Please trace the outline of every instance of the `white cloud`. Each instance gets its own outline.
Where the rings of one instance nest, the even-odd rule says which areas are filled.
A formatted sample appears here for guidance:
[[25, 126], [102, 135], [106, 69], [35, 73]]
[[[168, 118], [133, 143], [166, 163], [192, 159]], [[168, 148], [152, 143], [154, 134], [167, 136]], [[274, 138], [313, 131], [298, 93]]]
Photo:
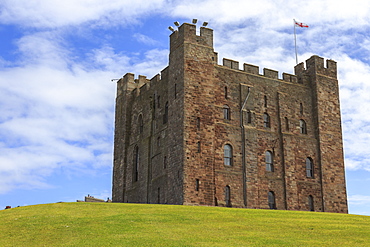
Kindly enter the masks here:
[[115, 92], [116, 85], [109, 80], [124, 72], [147, 72], [150, 77], [165, 67], [167, 51], [155, 50], [147, 51], [143, 56], [143, 60], [133, 57], [129, 57], [115, 52], [111, 47], [107, 46], [92, 51], [88, 57], [88, 61], [77, 63], [67, 55], [71, 53], [63, 43], [62, 39], [56, 38], [53, 32], [42, 32], [22, 37], [17, 43], [20, 59], [14, 66], [3, 69], [0, 74], [0, 104], [2, 111], [0, 118], [0, 177], [5, 178], [0, 180], [0, 193], [5, 193], [16, 188], [48, 188], [52, 185], [45, 178], [60, 170], [65, 174], [74, 176], [95, 173], [104, 168], [112, 166], [112, 150]]
[[152, 45], [150, 46], [158, 45], [162, 45], [159, 42], [145, 35], [139, 33], [135, 33], [133, 37], [139, 42], [144, 44], [147, 45]]
[[348, 196], [348, 199], [351, 204], [358, 204], [365, 205], [365, 204], [370, 206], [370, 196], [358, 195], [350, 195], [352, 196]]
[[53, 28], [71, 25], [78, 25], [92, 21], [96, 25], [120, 25], [132, 22], [142, 15], [146, 14], [146, 12], [162, 8], [164, 0], [154, 0], [150, 1], [140, 0], [135, 1], [127, 0], [113, 0], [109, 1], [99, 0], [55, 0], [51, 1], [47, 0], [30, 0], [26, 1], [20, 0], [3, 0], [0, 4], [0, 22], [12, 24], [20, 24], [25, 26], [41, 28]]

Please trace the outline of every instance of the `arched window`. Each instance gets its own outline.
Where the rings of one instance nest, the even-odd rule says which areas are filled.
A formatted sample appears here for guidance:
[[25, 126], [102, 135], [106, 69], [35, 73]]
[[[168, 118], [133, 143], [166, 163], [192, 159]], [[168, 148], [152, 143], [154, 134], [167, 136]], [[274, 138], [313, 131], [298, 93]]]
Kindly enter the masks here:
[[141, 114], [140, 114], [138, 119], [139, 131], [140, 134], [143, 133], [143, 118]]
[[312, 195], [309, 195], [308, 198], [308, 205], [309, 211], [314, 211], [314, 200]]
[[276, 209], [276, 205], [274, 192], [270, 191], [268, 193], [268, 204], [270, 209]]
[[139, 148], [137, 145], [134, 150], [133, 169], [133, 180], [134, 182], [138, 181], [139, 177], [139, 159], [140, 161], [139, 154]]
[[231, 207], [231, 193], [230, 188], [231, 187], [227, 186], [225, 188], [225, 201], [226, 207]]
[[233, 162], [233, 153], [232, 146], [228, 144], [227, 143], [224, 147], [224, 164], [227, 166], [232, 166]]
[[230, 108], [226, 105], [224, 105], [223, 108], [224, 119], [230, 120]]
[[313, 162], [311, 158], [309, 157], [307, 158], [306, 159], [306, 176], [309, 178], [313, 178], [314, 176]]
[[264, 123], [264, 127], [266, 128], [270, 128], [270, 116], [266, 113], [263, 114]]
[[285, 119], [285, 130], [288, 131], [289, 131], [289, 121], [287, 117], [283, 118]]
[[303, 134], [307, 134], [307, 130], [306, 123], [305, 121], [301, 119], [300, 122], [300, 133]]
[[198, 141], [197, 146], [197, 152], [200, 153], [201, 151], [201, 143], [202, 142]]
[[270, 151], [266, 151], [265, 155], [266, 171], [268, 171], [273, 172], [274, 170], [273, 159], [273, 155]]
[[247, 123], [251, 123], [252, 121], [252, 115], [250, 109], [249, 111], [248, 109], [246, 113]]
[[164, 111], [163, 120], [163, 124], [166, 124], [168, 120], [168, 102], [166, 102]]

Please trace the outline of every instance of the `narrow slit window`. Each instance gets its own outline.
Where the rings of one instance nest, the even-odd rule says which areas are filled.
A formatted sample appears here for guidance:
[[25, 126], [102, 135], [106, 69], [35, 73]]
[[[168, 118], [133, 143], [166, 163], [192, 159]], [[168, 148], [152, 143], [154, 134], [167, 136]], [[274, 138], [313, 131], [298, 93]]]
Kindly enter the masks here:
[[264, 99], [264, 107], [267, 107], [268, 106], [267, 97], [265, 94]]
[[134, 172], [133, 176], [133, 180], [134, 182], [138, 181], [139, 177], [139, 148], [137, 145], [134, 150], [134, 159], [133, 161], [134, 165], [133, 174]]
[[223, 106], [223, 111], [224, 119], [229, 120], [230, 120], [230, 108], [226, 105]]
[[246, 115], [247, 119], [247, 123], [249, 124], [252, 123], [252, 115], [250, 110], [247, 110]]
[[314, 211], [314, 199], [312, 195], [309, 195], [308, 198], [308, 207], [309, 211]]
[[289, 129], [289, 121], [287, 117], [285, 117], [285, 129], [288, 133]]
[[230, 186], [226, 186], [225, 189], [225, 201], [226, 207], [231, 207], [231, 195]]
[[307, 134], [307, 129], [306, 122], [305, 121], [301, 119], [299, 122], [300, 122], [300, 133], [303, 134]]
[[304, 104], [300, 103], [300, 115], [303, 115], [303, 105]]

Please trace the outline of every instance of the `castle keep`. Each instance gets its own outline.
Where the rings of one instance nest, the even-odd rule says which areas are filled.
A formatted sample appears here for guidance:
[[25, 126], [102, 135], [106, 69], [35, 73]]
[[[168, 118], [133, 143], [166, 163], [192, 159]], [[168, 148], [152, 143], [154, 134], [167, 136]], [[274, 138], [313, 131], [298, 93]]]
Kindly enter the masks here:
[[196, 35], [196, 25], [184, 23], [170, 35], [169, 65], [150, 80], [140, 74], [136, 80], [133, 74], [128, 73], [117, 82], [113, 183], [113, 202], [159, 203], [193, 205], [226, 206], [231, 207], [294, 210], [305, 210], [347, 213], [347, 206], [336, 61], [328, 60], [315, 56], [296, 66], [294, 75], [283, 73], [280, 80], [277, 71], [265, 68], [261, 75], [257, 66], [244, 63], [241, 70], [238, 62], [223, 58], [223, 65], [217, 65], [218, 58], [213, 46], [213, 30], [205, 27], [200, 27], [200, 35]]

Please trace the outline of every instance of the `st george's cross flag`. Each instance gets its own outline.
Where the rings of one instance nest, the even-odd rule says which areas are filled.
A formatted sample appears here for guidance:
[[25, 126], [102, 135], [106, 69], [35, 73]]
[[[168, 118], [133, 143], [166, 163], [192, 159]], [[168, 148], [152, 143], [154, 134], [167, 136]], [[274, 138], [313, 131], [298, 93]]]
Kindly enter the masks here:
[[303, 27], [304, 27], [308, 28], [309, 26], [308, 25], [304, 23], [298, 22], [295, 20], [294, 21], [296, 26]]

